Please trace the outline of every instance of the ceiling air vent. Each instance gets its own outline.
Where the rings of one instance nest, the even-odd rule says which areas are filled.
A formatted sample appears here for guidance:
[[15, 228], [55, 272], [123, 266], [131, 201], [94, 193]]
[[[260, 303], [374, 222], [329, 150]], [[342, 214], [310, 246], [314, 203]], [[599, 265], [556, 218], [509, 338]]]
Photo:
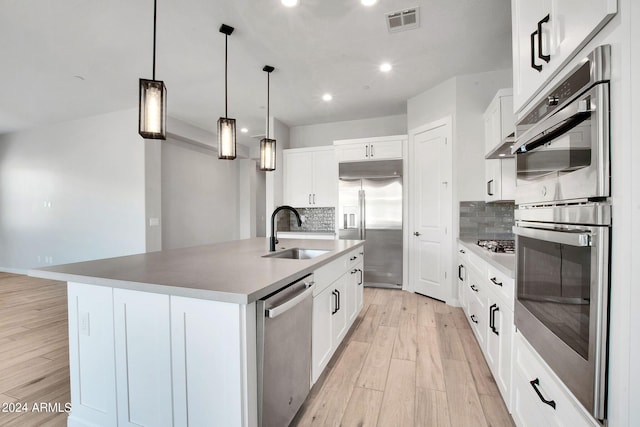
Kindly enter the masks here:
[[400, 11], [393, 12], [386, 14], [387, 25], [389, 32], [395, 32], [407, 30], [419, 27], [419, 10], [418, 6], [413, 8], [407, 9]]

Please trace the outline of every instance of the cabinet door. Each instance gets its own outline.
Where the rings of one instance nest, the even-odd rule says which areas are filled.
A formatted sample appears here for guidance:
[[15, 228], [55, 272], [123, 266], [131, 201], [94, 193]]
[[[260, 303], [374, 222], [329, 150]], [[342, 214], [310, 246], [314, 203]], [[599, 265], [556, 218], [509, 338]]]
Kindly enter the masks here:
[[332, 340], [334, 344], [334, 349], [342, 340], [346, 334], [347, 330], [347, 316], [348, 306], [347, 283], [349, 280], [350, 276], [347, 272], [330, 287], [335, 294], [334, 298], [335, 300], [331, 323], [332, 335]]
[[284, 169], [283, 174], [284, 186], [283, 203], [295, 207], [308, 207], [312, 205], [313, 169], [313, 155], [309, 152], [290, 152], [284, 151]]
[[485, 351], [485, 345], [488, 327], [487, 299], [486, 290], [482, 281], [478, 275], [475, 272], [471, 271], [469, 275], [468, 285], [472, 292], [469, 295], [469, 318], [471, 327], [475, 335], [479, 345], [483, 352]]
[[389, 141], [384, 141], [374, 142], [370, 144], [369, 155], [369, 160], [401, 159], [403, 157], [402, 148], [402, 140], [393, 140]]
[[336, 157], [338, 162], [346, 162], [363, 161], [369, 159], [370, 151], [370, 147], [368, 143], [353, 143], [351, 144], [344, 144], [336, 146]]
[[335, 300], [334, 287], [330, 286], [313, 298], [312, 346], [312, 382], [315, 383], [330, 359], [332, 352], [332, 323]]
[[515, 131], [515, 116], [513, 106], [513, 96], [501, 96], [500, 99], [500, 129], [498, 137], [500, 142], [501, 142]]
[[338, 176], [337, 163], [335, 159], [335, 155], [333, 150], [324, 150], [313, 153], [313, 177], [312, 206], [317, 207], [333, 207], [337, 206], [338, 183]]
[[364, 278], [364, 270], [363, 261], [360, 261], [356, 267], [357, 272], [355, 277], [357, 287], [356, 290], [356, 311], [355, 316], [353, 320], [358, 316], [363, 307], [363, 300]]
[[515, 200], [516, 182], [516, 158], [509, 158], [507, 159], [502, 159], [498, 160], [500, 163], [500, 173], [499, 177], [500, 181], [500, 200]]
[[118, 405], [118, 426], [173, 426], [171, 363], [170, 311], [169, 296], [122, 289], [113, 289], [117, 397]]
[[353, 268], [348, 272], [347, 288], [347, 292], [345, 304], [347, 308], [347, 329], [352, 325], [363, 306], [363, 265], [361, 261]]
[[498, 386], [508, 409], [511, 407], [510, 397], [511, 387], [511, 358], [513, 327], [513, 312], [506, 307], [500, 301], [490, 297], [488, 303], [487, 309], [489, 330], [487, 331], [486, 348], [486, 358], [495, 380]]
[[492, 151], [500, 142], [500, 98], [495, 98], [486, 111], [484, 117], [485, 141], [485, 155]]
[[457, 277], [459, 297], [461, 305], [465, 311], [467, 310], [466, 305], [466, 292], [465, 288], [466, 284], [466, 268], [465, 263], [462, 257], [458, 257], [458, 264]]

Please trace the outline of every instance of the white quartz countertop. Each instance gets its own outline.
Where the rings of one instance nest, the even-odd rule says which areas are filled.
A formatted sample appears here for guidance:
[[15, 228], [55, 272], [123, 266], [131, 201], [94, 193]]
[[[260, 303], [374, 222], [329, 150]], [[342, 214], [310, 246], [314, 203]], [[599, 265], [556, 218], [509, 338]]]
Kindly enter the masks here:
[[269, 238], [255, 238], [216, 244], [169, 250], [90, 261], [54, 266], [30, 271], [28, 275], [49, 279], [126, 289], [243, 304], [254, 302], [326, 264], [347, 252], [364, 244], [364, 240], [331, 240], [281, 239], [275, 250], [292, 248], [323, 249], [332, 251], [315, 258], [302, 260], [262, 257], [269, 252]]
[[515, 278], [515, 262], [516, 264], [515, 254], [495, 253], [481, 247], [477, 245], [475, 240], [473, 241], [458, 239], [458, 242], [462, 244], [473, 253], [479, 256], [504, 274], [512, 278]]

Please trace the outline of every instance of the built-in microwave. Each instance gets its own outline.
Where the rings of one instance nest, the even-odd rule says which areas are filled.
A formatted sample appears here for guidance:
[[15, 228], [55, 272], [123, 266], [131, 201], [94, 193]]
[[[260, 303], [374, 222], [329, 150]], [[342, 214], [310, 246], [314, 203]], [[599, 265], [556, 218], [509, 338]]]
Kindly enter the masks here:
[[544, 204], [569, 201], [582, 201], [606, 198], [610, 195], [609, 144], [609, 80], [610, 46], [606, 45], [597, 48], [580, 63], [567, 77], [548, 92], [516, 125], [517, 140], [512, 150], [516, 157], [517, 190], [515, 200], [517, 205], [530, 204]]

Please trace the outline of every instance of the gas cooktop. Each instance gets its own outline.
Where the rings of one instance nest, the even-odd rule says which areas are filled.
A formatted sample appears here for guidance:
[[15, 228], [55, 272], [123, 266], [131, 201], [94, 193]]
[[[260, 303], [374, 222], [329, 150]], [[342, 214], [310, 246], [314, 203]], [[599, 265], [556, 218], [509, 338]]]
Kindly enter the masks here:
[[477, 245], [486, 249], [493, 252], [500, 253], [515, 254], [515, 240], [478, 240]]

